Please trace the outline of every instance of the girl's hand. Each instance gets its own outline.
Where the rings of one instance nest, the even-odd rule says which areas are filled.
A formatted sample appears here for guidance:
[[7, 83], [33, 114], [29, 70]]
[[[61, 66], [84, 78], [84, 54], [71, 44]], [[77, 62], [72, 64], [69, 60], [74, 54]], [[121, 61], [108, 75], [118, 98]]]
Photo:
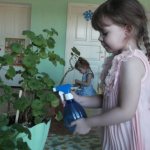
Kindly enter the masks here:
[[75, 91], [71, 91], [71, 95], [72, 94], [75, 101], [80, 102], [78, 101], [80, 96], [75, 93]]
[[84, 118], [79, 119], [77, 120], [72, 122], [71, 125], [72, 126], [76, 125], [74, 126], [76, 126], [75, 129], [74, 134], [73, 132], [74, 136], [76, 134], [82, 134], [83, 135], [89, 133], [89, 132], [91, 129], [91, 128], [88, 124], [86, 119]]
[[75, 79], [75, 84], [80, 85], [81, 83], [81, 81], [77, 79]]

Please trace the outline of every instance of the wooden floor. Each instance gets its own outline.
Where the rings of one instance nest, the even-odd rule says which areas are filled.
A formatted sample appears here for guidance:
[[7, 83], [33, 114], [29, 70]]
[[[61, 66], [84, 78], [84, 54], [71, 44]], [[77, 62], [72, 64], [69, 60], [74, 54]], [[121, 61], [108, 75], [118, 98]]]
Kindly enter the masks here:
[[63, 120], [58, 122], [54, 119], [52, 119], [48, 137], [46, 142], [44, 150], [101, 150], [101, 144], [100, 139], [101, 139], [99, 135], [96, 133], [100, 132], [96, 130], [92, 130], [89, 134], [85, 135], [76, 135], [76, 136], [69, 132], [64, 126]]

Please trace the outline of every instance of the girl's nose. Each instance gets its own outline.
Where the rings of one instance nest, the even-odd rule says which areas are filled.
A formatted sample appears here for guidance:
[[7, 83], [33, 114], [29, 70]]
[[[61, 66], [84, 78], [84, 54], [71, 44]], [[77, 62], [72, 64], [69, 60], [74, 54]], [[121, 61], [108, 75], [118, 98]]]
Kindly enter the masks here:
[[103, 41], [103, 37], [102, 34], [100, 34], [98, 39], [101, 43]]

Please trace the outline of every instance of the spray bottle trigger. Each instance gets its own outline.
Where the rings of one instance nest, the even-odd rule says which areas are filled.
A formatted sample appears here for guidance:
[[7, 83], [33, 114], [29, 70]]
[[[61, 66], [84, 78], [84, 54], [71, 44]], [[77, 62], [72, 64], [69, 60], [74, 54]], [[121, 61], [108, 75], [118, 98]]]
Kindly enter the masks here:
[[60, 98], [62, 102], [63, 104], [64, 102], [64, 95], [63, 97], [64, 92], [60, 91], [59, 92], [58, 91]]

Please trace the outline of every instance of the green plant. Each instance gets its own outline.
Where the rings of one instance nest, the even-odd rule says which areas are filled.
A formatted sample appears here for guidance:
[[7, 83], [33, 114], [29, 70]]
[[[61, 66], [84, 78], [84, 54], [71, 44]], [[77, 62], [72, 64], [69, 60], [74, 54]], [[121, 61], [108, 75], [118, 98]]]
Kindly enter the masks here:
[[[59, 98], [52, 92], [52, 88], [55, 84], [55, 83], [48, 73], [40, 72], [39, 73], [38, 66], [42, 60], [47, 60], [55, 66], [59, 63], [63, 65], [65, 64], [64, 60], [58, 55], [54, 52], [53, 48], [55, 47], [55, 41], [54, 37], [58, 35], [58, 33], [52, 27], [51, 30], [44, 29], [42, 34], [37, 35], [33, 32], [28, 30], [29, 31], [23, 31], [23, 35], [27, 37], [28, 43], [26, 47], [24, 47], [19, 43], [12, 43], [11, 48], [11, 52], [6, 53], [2, 56], [0, 56], [0, 69], [3, 70], [7, 66], [7, 70], [5, 76], [7, 80], [13, 80], [16, 75], [20, 75], [20, 79], [19, 84], [20, 84], [20, 88], [23, 92], [22, 96], [18, 98], [18, 92], [15, 92], [12, 87], [0, 81], [1, 90], [2, 90], [0, 98], [0, 105], [4, 103], [8, 103], [13, 106], [14, 110], [19, 110], [20, 113], [18, 122], [23, 123], [28, 125], [32, 124], [36, 124], [43, 121], [48, 120], [54, 115], [54, 110], [59, 104]], [[20, 69], [16, 71], [14, 64], [18, 56], [21, 58], [21, 65]], [[61, 111], [57, 111], [55, 116], [58, 120], [62, 119]], [[11, 128], [20, 132], [16, 126]], [[10, 117], [9, 108], [7, 112], [7, 117]], [[3, 131], [8, 131], [1, 128], [0, 133], [0, 137], [2, 132]], [[2, 124], [6, 126], [7, 123]], [[4, 121], [7, 118], [5, 117]], [[5, 116], [1, 116], [2, 118]], [[1, 139], [0, 142], [1, 145]]]

